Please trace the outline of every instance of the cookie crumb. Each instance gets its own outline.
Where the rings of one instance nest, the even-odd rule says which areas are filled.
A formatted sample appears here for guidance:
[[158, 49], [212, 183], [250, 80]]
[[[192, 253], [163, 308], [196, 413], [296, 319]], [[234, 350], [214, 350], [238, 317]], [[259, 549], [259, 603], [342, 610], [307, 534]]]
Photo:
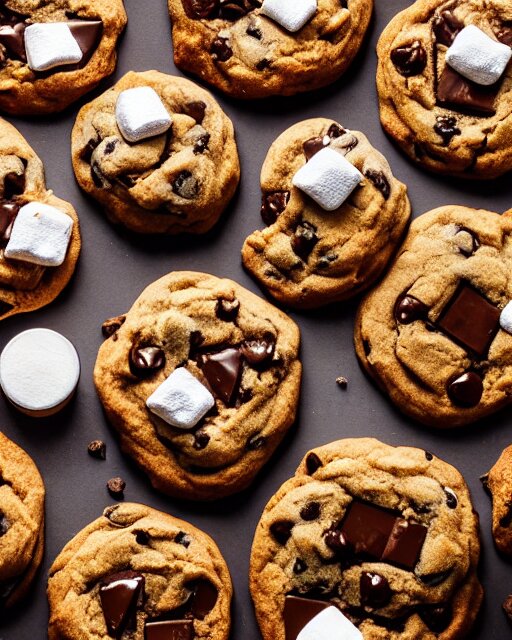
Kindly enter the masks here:
[[347, 378], [343, 376], [340, 376], [336, 378], [336, 382], [339, 387], [344, 390], [346, 390], [348, 386], [348, 380]]
[[94, 440], [89, 443], [88, 448], [88, 452], [90, 456], [98, 459], [105, 460], [106, 458], [106, 444], [101, 440]]
[[107, 483], [107, 487], [110, 494], [115, 498], [119, 499], [123, 498], [123, 493], [126, 487], [126, 482], [120, 477], [115, 477], [110, 479]]

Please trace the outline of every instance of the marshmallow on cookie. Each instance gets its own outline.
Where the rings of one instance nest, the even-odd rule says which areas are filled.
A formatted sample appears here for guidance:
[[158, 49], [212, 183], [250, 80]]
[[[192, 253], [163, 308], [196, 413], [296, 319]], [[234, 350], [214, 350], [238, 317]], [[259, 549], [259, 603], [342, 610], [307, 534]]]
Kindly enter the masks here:
[[34, 71], [45, 71], [58, 66], [79, 63], [82, 59], [83, 53], [76, 39], [73, 35], [69, 27], [64, 21], [60, 23], [38, 23], [30, 25], [25, 29], [24, 40], [28, 66]]
[[135, 143], [164, 133], [172, 126], [172, 120], [160, 97], [154, 89], [148, 86], [143, 86], [124, 90], [119, 94], [116, 105], [116, 118], [119, 129], [123, 137], [129, 142]]
[[290, 32], [297, 32], [314, 16], [317, 10], [317, 0], [264, 0], [260, 12], [260, 14], [270, 18]]
[[336, 607], [331, 606], [321, 612], [312, 619], [300, 632], [297, 636], [297, 640], [363, 640], [363, 635]]

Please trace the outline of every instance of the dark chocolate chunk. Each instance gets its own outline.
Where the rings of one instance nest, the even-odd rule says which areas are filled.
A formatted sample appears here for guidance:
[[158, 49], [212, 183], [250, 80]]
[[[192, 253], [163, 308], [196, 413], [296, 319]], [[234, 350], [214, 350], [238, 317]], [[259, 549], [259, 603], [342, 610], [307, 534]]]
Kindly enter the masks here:
[[201, 450], [205, 449], [208, 445], [210, 441], [210, 437], [206, 432], [200, 431], [195, 433], [193, 447], [197, 450]]
[[351, 554], [353, 550], [346, 537], [340, 530], [336, 529], [331, 529], [326, 532], [324, 536], [324, 540], [326, 545], [339, 556], [345, 557]]
[[100, 21], [76, 20], [69, 20], [67, 24], [79, 46], [83, 55], [79, 65], [83, 67], [92, 56], [99, 44], [103, 33], [103, 23]]
[[394, 526], [382, 555], [382, 560], [402, 567], [411, 570], [413, 569], [417, 562], [427, 534], [427, 528], [423, 525], [409, 522], [401, 518], [397, 518]]
[[300, 574], [304, 573], [307, 569], [308, 568], [307, 564], [303, 561], [301, 559], [297, 558], [294, 564], [293, 571], [296, 574]]
[[223, 298], [219, 298], [216, 304], [216, 316], [221, 320], [228, 322], [232, 322], [238, 315], [240, 307], [240, 302], [235, 298], [232, 300], [228, 300]]
[[149, 544], [150, 538], [149, 534], [145, 531], [136, 531], [135, 534], [136, 542], [141, 545], [146, 546]]
[[261, 436], [255, 435], [250, 438], [247, 443], [247, 449], [253, 451], [259, 450], [263, 448], [265, 446], [266, 442], [266, 438]]
[[122, 499], [124, 491], [126, 487], [126, 482], [120, 477], [115, 477], [110, 479], [107, 483], [107, 487], [109, 492], [113, 497], [117, 499]]
[[483, 391], [483, 382], [480, 376], [474, 372], [467, 372], [454, 378], [448, 383], [447, 390], [448, 395], [453, 403], [458, 406], [469, 408], [476, 406], [480, 401]]
[[391, 53], [391, 59], [397, 70], [403, 77], [411, 77], [421, 74], [425, 68], [427, 61], [427, 55], [425, 47], [417, 40], [410, 44], [396, 48]]
[[197, 124], [202, 124], [205, 116], [207, 105], [202, 101], [192, 101], [187, 103], [183, 109], [183, 112], [195, 120]]
[[251, 24], [246, 30], [247, 35], [248, 35], [258, 40], [262, 40], [262, 33], [261, 29], [260, 29], [253, 24]]
[[0, 247], [6, 247], [11, 235], [13, 225], [16, 217], [20, 209], [20, 205], [15, 203], [2, 200], [0, 203]]
[[317, 502], [313, 501], [308, 503], [301, 509], [300, 514], [301, 518], [306, 521], [311, 521], [317, 519], [320, 515], [321, 509], [321, 505]]
[[332, 123], [334, 124], [331, 124], [327, 132], [327, 134], [331, 139], [335, 139], [340, 137], [347, 133], [346, 129], [345, 129], [336, 123]]
[[233, 406], [238, 393], [242, 369], [242, 359], [240, 350], [236, 348], [228, 348], [218, 352], [199, 355], [197, 362], [213, 391], [227, 406]]
[[235, 21], [243, 17], [253, 8], [248, 0], [220, 0], [219, 17], [226, 20]]
[[502, 82], [489, 86], [483, 86], [471, 81], [458, 73], [450, 67], [446, 65], [442, 72], [437, 85], [437, 102], [442, 106], [448, 107], [461, 112], [486, 116], [490, 116], [495, 114], [495, 101]]
[[427, 451], [425, 451], [425, 456], [427, 460], [428, 461], [432, 461], [434, 456], [433, 455], [433, 454]]
[[464, 24], [454, 16], [452, 12], [446, 9], [439, 14], [435, 15], [432, 24], [435, 37], [437, 43], [449, 47], [453, 42], [457, 34], [464, 28]]
[[172, 180], [172, 191], [184, 199], [190, 200], [195, 198], [199, 191], [199, 185], [197, 179], [193, 176], [191, 172], [187, 170], [183, 170]]
[[129, 363], [131, 372], [139, 377], [149, 376], [165, 366], [165, 352], [160, 348], [155, 346], [139, 347], [135, 346], [130, 350], [129, 357]]
[[104, 148], [104, 155], [110, 155], [115, 149], [119, 141], [120, 140], [115, 139], [113, 140], [108, 141]]
[[4, 199], [8, 200], [14, 197], [14, 196], [23, 194], [25, 190], [25, 172], [18, 174], [14, 172], [10, 172], [4, 176]]
[[106, 458], [106, 444], [101, 440], [94, 440], [89, 443], [88, 448], [88, 453], [93, 457], [98, 459], [105, 460]]
[[233, 54], [231, 47], [230, 47], [226, 38], [216, 37], [211, 46], [210, 52], [214, 61], [225, 62], [231, 58]]
[[241, 352], [251, 367], [256, 368], [264, 368], [270, 364], [274, 355], [275, 349], [275, 338], [270, 335], [259, 339], [247, 340], [241, 345]]
[[89, 164], [91, 161], [92, 155], [94, 151], [99, 145], [102, 141], [98, 138], [95, 139], [91, 138], [87, 143], [80, 153], [80, 158]]
[[206, 616], [214, 607], [218, 598], [218, 592], [216, 587], [207, 580], [200, 580], [194, 585], [191, 610], [195, 618], [203, 620]]
[[306, 467], [309, 475], [313, 475], [319, 468], [323, 466], [322, 462], [318, 456], [318, 455], [313, 452], [307, 455], [306, 462]]
[[440, 633], [446, 629], [451, 622], [452, 616], [451, 607], [448, 605], [439, 604], [430, 606], [426, 605], [418, 608], [418, 613], [423, 621], [432, 632]]
[[305, 221], [304, 221], [296, 227], [294, 235], [291, 238], [291, 247], [295, 254], [299, 256], [302, 260], [306, 261], [319, 239], [316, 233], [316, 227]]
[[262, 71], [270, 67], [271, 63], [271, 61], [266, 58], [261, 59], [263, 60], [258, 61], [258, 62], [255, 66], [258, 71]]
[[262, 198], [261, 213], [262, 218], [266, 225], [270, 225], [276, 222], [278, 216], [285, 210], [290, 198], [290, 191], [277, 191], [275, 192], [270, 192], [263, 194]]
[[303, 143], [303, 148], [306, 159], [308, 161], [317, 153], [323, 149], [330, 144], [330, 140], [327, 137], [327, 141], [325, 141], [325, 137], [316, 137], [309, 139]]
[[209, 133], [204, 133], [197, 139], [194, 145], [193, 150], [194, 154], [198, 155], [204, 153], [208, 148], [209, 142], [211, 137]]
[[193, 640], [194, 634], [193, 621], [189, 620], [167, 620], [169, 621], [151, 622], [146, 622], [144, 629], [145, 637], [144, 635], [145, 640]]
[[464, 348], [475, 354], [480, 358], [485, 358], [492, 342], [499, 328], [500, 310], [490, 302], [479, 292], [469, 285], [463, 282], [457, 289], [455, 293], [442, 311], [436, 326]]
[[364, 174], [374, 185], [382, 194], [382, 195], [386, 201], [389, 197], [390, 193], [390, 185], [387, 179], [382, 171], [371, 169], [367, 169]]
[[455, 492], [451, 489], [445, 486], [444, 491], [446, 495], [446, 500], [447, 506], [451, 509], [455, 509], [458, 504], [458, 500]]
[[360, 596], [362, 605], [374, 608], [379, 608], [387, 605], [391, 600], [393, 593], [386, 578], [376, 573], [367, 572], [363, 572], [360, 577]]
[[107, 577], [103, 581], [99, 589], [100, 600], [109, 635], [119, 639], [126, 629], [132, 625], [134, 621], [137, 607], [144, 596], [144, 586], [145, 580], [143, 575], [134, 571], [124, 571]]
[[424, 584], [430, 587], [436, 586], [444, 582], [452, 573], [452, 569], [451, 568], [445, 571], [435, 573], [423, 575], [418, 575], [417, 578]]
[[425, 320], [427, 318], [428, 308], [424, 303], [412, 296], [408, 295], [403, 295], [398, 298], [394, 313], [396, 321], [402, 324], [409, 324], [417, 320], [421, 319]]
[[190, 336], [190, 340], [191, 350], [193, 351], [200, 347], [203, 343], [204, 341], [204, 337], [201, 333], [200, 331], [196, 330], [191, 332]]
[[116, 333], [125, 321], [127, 316], [121, 315], [120, 316], [114, 317], [107, 320], [102, 324], [102, 333], [105, 338], [111, 337], [114, 333]]
[[291, 536], [291, 531], [294, 527], [294, 523], [290, 521], [280, 521], [273, 523], [270, 527], [270, 531], [272, 535], [279, 544], [285, 545], [288, 540]]
[[183, 546], [186, 548], [190, 547], [191, 541], [191, 537], [186, 533], [182, 531], [181, 531], [174, 537], [174, 542]]
[[2, 512], [0, 512], [0, 537], [4, 536], [6, 534], [10, 527], [10, 522]]
[[285, 640], [295, 640], [304, 627], [314, 618], [325, 609], [332, 605], [328, 602], [320, 601], [307, 598], [302, 598], [291, 595], [286, 595], [283, 616], [285, 628]]
[[467, 249], [463, 248], [459, 248], [460, 252], [466, 257], [468, 257], [474, 253], [480, 247], [480, 243], [479, 239], [472, 230], [465, 227], [459, 227], [456, 233], [465, 233], [470, 235], [472, 240], [471, 248]]
[[7, 52], [8, 57], [15, 60], [19, 60], [23, 62], [27, 61], [24, 39], [24, 33], [27, 26], [25, 23], [20, 22], [12, 25], [4, 25], [0, 26], [0, 44], [4, 46]]
[[512, 594], [505, 599], [505, 600], [502, 605], [502, 607], [510, 622], [512, 623]]
[[331, 264], [332, 263], [338, 259], [338, 255], [330, 253], [319, 258], [317, 262], [317, 268], [322, 270], [328, 268]]
[[186, 15], [190, 18], [195, 19], [207, 19], [215, 16], [219, 6], [219, 0], [182, 0]]
[[456, 126], [457, 122], [456, 118], [452, 116], [436, 116], [436, 123], [434, 126], [434, 131], [442, 138], [444, 146], [447, 146], [450, 142], [453, 137], [461, 134], [460, 129]]
[[91, 166], [91, 177], [96, 188], [101, 189], [107, 189], [111, 186], [109, 181], [105, 177], [100, 170], [99, 166], [96, 162], [92, 161]]

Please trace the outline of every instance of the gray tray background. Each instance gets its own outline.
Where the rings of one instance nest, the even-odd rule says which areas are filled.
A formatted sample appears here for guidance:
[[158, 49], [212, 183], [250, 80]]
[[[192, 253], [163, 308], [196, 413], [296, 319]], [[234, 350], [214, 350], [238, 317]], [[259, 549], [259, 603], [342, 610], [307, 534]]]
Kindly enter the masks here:
[[[212, 505], [180, 502], [154, 492], [145, 476], [118, 449], [114, 433], [107, 424], [91, 380], [97, 350], [102, 341], [100, 326], [105, 319], [126, 311], [145, 286], [171, 270], [192, 269], [232, 278], [259, 294], [259, 287], [241, 267], [239, 251], [246, 235], [261, 226], [259, 172], [269, 145], [285, 128], [302, 119], [319, 116], [333, 118], [349, 128], [365, 132], [374, 146], [386, 155], [396, 176], [408, 185], [415, 216], [442, 204], [463, 204], [502, 212], [512, 206], [510, 176], [492, 183], [462, 182], [428, 174], [407, 162], [380, 129], [374, 80], [376, 64], [375, 45], [379, 34], [393, 15], [410, 4], [407, 0], [376, 0], [376, 12], [365, 45], [347, 75], [339, 82], [311, 95], [246, 103], [216, 96], [235, 124], [242, 166], [241, 190], [215, 229], [206, 236], [177, 239], [138, 237], [110, 225], [96, 205], [82, 194], [75, 182], [70, 162], [69, 139], [78, 105], [59, 116], [29, 120], [10, 118], [45, 162], [48, 188], [75, 205], [81, 220], [83, 250], [75, 276], [65, 292], [50, 307], [1, 322], [0, 349], [19, 331], [40, 326], [60, 331], [78, 347], [83, 371], [74, 402], [59, 416], [39, 421], [19, 414], [0, 397], [1, 429], [31, 454], [42, 472], [47, 488], [45, 559], [29, 598], [0, 622], [0, 640], [39, 640], [47, 637], [46, 572], [63, 545], [112, 502], [104, 485], [111, 476], [120, 475], [127, 481], [125, 500], [142, 502], [188, 520], [213, 536], [228, 562], [235, 586], [232, 638], [260, 639], [248, 592], [248, 568], [252, 535], [265, 504], [282, 482], [289, 478], [306, 450], [342, 437], [375, 436], [390, 444], [414, 445], [428, 449], [459, 468], [469, 484], [481, 519], [483, 543], [481, 577], [487, 593], [481, 616], [470, 638], [487, 640], [507, 638], [512, 631], [501, 610], [501, 602], [512, 590], [510, 564], [497, 554], [490, 535], [490, 502], [478, 479], [512, 440], [511, 409], [475, 426], [449, 432], [429, 430], [400, 415], [364, 375], [357, 364], [351, 340], [356, 301], [313, 312], [291, 314], [302, 328], [304, 375], [298, 423], [249, 491]], [[129, 70], [155, 69], [180, 74], [173, 65], [169, 22], [165, 0], [125, 0], [130, 23], [121, 44], [118, 69], [113, 79], [104, 83], [96, 95]], [[106, 463], [89, 458], [86, 450], [89, 440], [102, 437], [108, 446]], [[339, 374], [349, 378], [348, 390], [342, 392], [334, 382]]]

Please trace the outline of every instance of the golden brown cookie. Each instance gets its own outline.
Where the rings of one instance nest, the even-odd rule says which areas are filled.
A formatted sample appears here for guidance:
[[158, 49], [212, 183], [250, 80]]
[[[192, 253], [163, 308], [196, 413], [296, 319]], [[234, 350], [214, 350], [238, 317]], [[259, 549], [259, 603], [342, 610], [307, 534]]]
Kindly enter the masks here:
[[210, 537], [190, 524], [144, 505], [127, 503], [106, 508], [102, 516], [83, 529], [61, 551], [49, 571], [48, 592], [50, 619], [48, 632], [50, 640], [91, 640], [127, 637], [154, 640], [166, 638], [180, 640], [227, 640], [230, 628], [230, 607], [232, 588], [229, 571], [219, 550]]
[[[102, 205], [112, 220], [140, 233], [204, 233], [214, 225], [234, 194], [239, 180], [239, 162], [233, 126], [212, 95], [188, 80], [154, 71], [128, 73], [113, 87], [80, 110], [72, 134], [72, 156], [75, 175], [81, 187]], [[122, 121], [119, 116], [119, 97], [139, 88], [150, 88], [157, 102], [170, 123], [165, 132], [133, 142], [125, 138], [121, 132]], [[138, 111], [144, 112], [144, 98]]]
[[482, 478], [484, 485], [490, 492], [492, 496], [492, 534], [497, 547], [501, 552], [512, 557], [512, 446], [508, 446], [501, 454], [499, 458], [488, 474]]
[[149, 476], [153, 486], [168, 494], [198, 500], [211, 500], [240, 491], [248, 486], [271, 455], [294, 421], [300, 390], [299, 329], [288, 316], [232, 281], [196, 272], [173, 272], [145, 288], [128, 313], [105, 323], [103, 330], [109, 337], [99, 350], [94, 373], [95, 384], [108, 418], [119, 433], [121, 446]]
[[[466, 484], [457, 469], [429, 453], [412, 447], [392, 447], [370, 438], [341, 440], [312, 450], [304, 457], [293, 478], [284, 483], [266, 506], [256, 531], [251, 555], [250, 586], [257, 618], [264, 640], [295, 640], [306, 624], [330, 607], [344, 615], [340, 621], [352, 631], [347, 637], [368, 640], [449, 640], [465, 637], [477, 616], [483, 592], [476, 573], [480, 548], [478, 522]], [[306, 636], [323, 640], [331, 635], [319, 633]]]
[[[116, 43], [126, 24], [127, 18], [122, 0], [95, 0], [89, 3], [72, 0], [48, 0], [39, 3], [32, 0], [5, 0], [0, 9], [0, 109], [16, 115], [27, 115], [51, 113], [61, 111], [95, 87], [103, 79], [113, 73], [116, 63]], [[64, 35], [46, 34], [47, 23], [61, 23], [64, 29]], [[70, 62], [66, 55], [69, 49], [73, 52], [73, 47], [77, 50], [76, 62]], [[27, 45], [27, 30], [30, 26], [31, 42]], [[36, 24], [35, 35], [31, 35]], [[38, 25], [45, 25], [41, 31]], [[55, 65], [47, 68], [48, 64]]]
[[512, 121], [512, 63], [509, 63], [500, 79], [489, 87], [479, 84], [462, 75], [446, 62], [446, 53], [462, 30], [470, 25], [477, 27], [493, 40], [511, 47], [512, 37], [510, 3], [499, 0], [465, 0], [458, 2], [443, 0], [419, 0], [397, 15], [384, 30], [377, 47], [378, 58], [377, 83], [380, 102], [380, 117], [384, 129], [412, 159], [430, 170], [466, 178], [494, 178], [512, 169], [512, 153], [508, 134]]
[[[333, 82], [343, 74], [359, 50], [371, 17], [374, 0], [282, 0], [290, 22], [283, 20], [279, 23], [272, 17], [275, 9], [280, 13], [279, 2], [255, 0], [168, 0], [171, 19], [175, 63], [181, 69], [192, 73], [204, 81], [232, 96], [245, 99], [265, 97], [271, 95], [290, 95], [319, 88]], [[289, 31], [302, 23], [301, 18], [312, 14], [298, 31]]]
[[[393, 254], [409, 219], [410, 207], [406, 187], [394, 177], [386, 159], [372, 147], [364, 134], [346, 129], [332, 120], [317, 118], [298, 123], [287, 130], [273, 143], [262, 167], [261, 178], [263, 220], [270, 226], [262, 231], [256, 231], [246, 239], [242, 251], [243, 264], [278, 301], [294, 307], [309, 308], [350, 298], [368, 286], [379, 276]], [[347, 199], [333, 211], [327, 211], [293, 184], [295, 174], [322, 150], [327, 148], [336, 151], [361, 172], [359, 184]]]

